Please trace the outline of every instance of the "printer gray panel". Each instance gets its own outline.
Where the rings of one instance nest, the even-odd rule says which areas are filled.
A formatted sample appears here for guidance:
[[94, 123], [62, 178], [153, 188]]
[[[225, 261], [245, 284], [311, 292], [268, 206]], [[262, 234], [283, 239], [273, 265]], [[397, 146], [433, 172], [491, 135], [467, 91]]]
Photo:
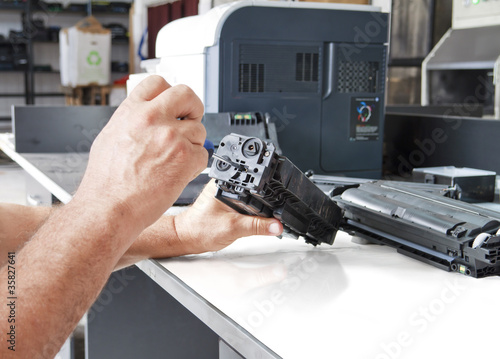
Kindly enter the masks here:
[[255, 42], [246, 41], [242, 42], [233, 41], [233, 58], [237, 59], [238, 67], [233, 64], [232, 75], [232, 96], [237, 97], [242, 93], [247, 94], [258, 93], [275, 95], [277, 93], [294, 93], [303, 94], [310, 93], [319, 95], [322, 64], [322, 43], [313, 43], [273, 42], [269, 41]]
[[279, 40], [300, 42], [319, 41], [342, 43], [350, 43], [359, 42], [359, 48], [363, 48], [363, 43], [386, 43], [388, 38], [387, 29], [388, 14], [375, 12], [344, 10], [289, 8], [283, 8], [248, 6], [234, 11], [226, 20], [221, 31], [221, 39], [225, 44], [234, 39], [256, 39], [274, 41]]
[[[220, 51], [219, 56], [219, 112], [238, 111], [259, 111], [269, 113], [276, 123], [279, 141], [284, 155], [288, 157], [302, 170], [311, 169], [318, 173], [345, 174], [375, 177], [380, 176], [382, 164], [382, 138], [368, 141], [351, 141], [348, 132], [352, 104], [350, 98], [359, 93], [339, 94], [335, 87], [328, 97], [329, 88], [336, 86], [334, 75], [329, 69], [329, 43], [350, 45], [358, 57], [364, 54], [368, 45], [379, 47], [379, 54], [383, 53], [387, 40], [387, 14], [379, 13], [318, 9], [294, 9], [250, 6], [239, 9], [230, 15], [223, 24], [219, 44]], [[296, 54], [291, 53], [289, 59], [293, 66], [304, 65], [304, 61], [314, 64], [314, 55], [303, 55], [301, 59], [297, 53], [314, 54], [312, 50], [299, 52], [299, 48], [318, 47], [318, 77], [316, 83], [283, 86], [283, 91], [276, 87], [267, 92], [265, 87], [252, 91], [241, 91], [241, 71], [257, 80], [260, 75], [259, 68], [241, 68], [241, 46], [261, 44], [263, 50], [272, 46], [278, 47], [297, 46]], [[311, 79], [310, 74], [288, 71], [294, 78], [282, 82]], [[376, 96], [384, 100], [383, 77], [376, 84]], [[379, 75], [385, 77], [385, 58], [378, 56], [380, 60]], [[379, 110], [380, 134], [383, 128], [383, 107]], [[370, 89], [373, 84], [368, 83], [362, 90]], [[261, 55], [265, 57], [265, 51], [260, 51]], [[282, 67], [290, 67], [290, 62]]]
[[378, 179], [381, 175], [384, 117], [385, 61], [385, 47], [378, 45], [370, 45], [365, 47], [362, 52], [348, 55], [343, 50], [346, 45], [335, 45], [333, 67], [334, 71], [333, 92], [327, 100], [323, 101], [322, 114], [321, 155], [321, 167], [325, 172], [348, 173], [356, 176], [358, 171], [378, 171]]

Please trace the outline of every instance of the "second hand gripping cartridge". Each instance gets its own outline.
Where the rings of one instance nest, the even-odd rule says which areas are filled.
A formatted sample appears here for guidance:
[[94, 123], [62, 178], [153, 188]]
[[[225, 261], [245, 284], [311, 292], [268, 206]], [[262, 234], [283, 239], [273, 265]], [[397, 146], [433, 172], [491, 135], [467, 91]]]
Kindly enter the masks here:
[[342, 218], [342, 209], [314, 184], [289, 160], [285, 157], [277, 154], [275, 146], [270, 142], [264, 142], [258, 138], [232, 134], [223, 138], [215, 155], [213, 164], [210, 171], [210, 177], [216, 179], [218, 189], [216, 195], [218, 199], [240, 213], [268, 217], [274, 217], [280, 220], [284, 226], [284, 232], [293, 237], [303, 236], [307, 242], [316, 245], [324, 242], [329, 244], [333, 243]]

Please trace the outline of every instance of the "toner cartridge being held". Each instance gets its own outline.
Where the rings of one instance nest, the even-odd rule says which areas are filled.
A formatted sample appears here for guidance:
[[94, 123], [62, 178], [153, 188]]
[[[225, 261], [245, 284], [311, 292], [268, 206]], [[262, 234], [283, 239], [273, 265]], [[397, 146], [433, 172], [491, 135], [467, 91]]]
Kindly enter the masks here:
[[303, 236], [307, 242], [316, 245], [323, 242], [332, 245], [342, 216], [342, 210], [300, 171], [295, 165], [286, 158], [277, 154], [275, 145], [270, 142], [265, 142], [257, 138], [234, 134], [230, 134], [221, 141], [210, 172], [210, 177], [215, 178], [218, 186], [216, 197], [227, 205], [241, 213], [268, 217], [275, 217], [283, 223], [285, 233], [294, 237]]

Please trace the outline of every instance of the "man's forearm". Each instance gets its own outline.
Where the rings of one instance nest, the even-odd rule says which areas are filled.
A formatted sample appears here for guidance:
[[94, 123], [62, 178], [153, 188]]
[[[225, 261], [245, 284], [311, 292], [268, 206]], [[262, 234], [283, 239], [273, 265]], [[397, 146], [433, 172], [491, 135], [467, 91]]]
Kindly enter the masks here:
[[31, 207], [13, 204], [0, 203], [0, 268], [5, 265], [8, 252], [16, 252], [32, 237], [49, 215], [52, 209], [51, 207]]
[[[0, 269], [7, 262], [7, 253], [12, 252], [18, 252], [24, 245], [36, 232], [45, 221], [53, 209], [49, 207], [32, 207], [10, 204], [0, 204]], [[187, 253], [182, 243], [178, 239], [173, 222], [174, 217], [168, 216], [163, 216], [154, 224], [142, 232], [122, 257], [119, 261], [115, 270], [129, 266], [141, 260], [153, 257], [162, 258], [183, 255]]]
[[[206, 131], [201, 122], [204, 110], [201, 100], [186, 85], [170, 86], [161, 76], [149, 76], [128, 95], [93, 142], [86, 171], [73, 200], [67, 205], [52, 212], [41, 227], [16, 256], [15, 306], [19, 309], [15, 317], [19, 330], [18, 345], [13, 357], [32, 358], [49, 358], [54, 356], [77, 322], [95, 299], [117, 262], [143, 230], [154, 223], [174, 202], [188, 183], [207, 167], [208, 153], [203, 147]], [[5, 318], [9, 311], [9, 305], [0, 305], [0, 318]], [[4, 286], [0, 291], [0, 297], [8, 298], [11, 290]], [[0, 349], [0, 358], [13, 353], [3, 345]], [[0, 277], [8, 278], [10, 268], [4, 266], [0, 271]], [[0, 326], [0, 333], [9, 333], [6, 327], [8, 322], [4, 321]]]
[[[114, 266], [140, 231], [119, 208], [91, 205], [76, 201], [54, 211], [34, 236], [16, 256], [16, 284], [15, 291], [17, 312], [14, 325], [20, 329], [15, 353], [11, 352], [5, 344], [0, 347], [0, 357], [8, 357], [8, 353], [20, 357], [40, 358], [53, 357], [78, 321], [93, 302], [109, 276]], [[0, 319], [8, 316], [9, 306], [1, 305], [0, 310]], [[7, 278], [7, 265], [0, 270], [0, 278]], [[2, 298], [10, 297], [5, 285], [1, 287]], [[2, 333], [8, 333], [7, 320], [0, 325]]]
[[116, 270], [129, 266], [141, 260], [151, 258], [163, 258], [179, 256], [191, 253], [184, 243], [180, 241], [175, 228], [174, 220], [174, 216], [162, 216], [159, 220], [142, 232], [120, 259], [115, 269]]

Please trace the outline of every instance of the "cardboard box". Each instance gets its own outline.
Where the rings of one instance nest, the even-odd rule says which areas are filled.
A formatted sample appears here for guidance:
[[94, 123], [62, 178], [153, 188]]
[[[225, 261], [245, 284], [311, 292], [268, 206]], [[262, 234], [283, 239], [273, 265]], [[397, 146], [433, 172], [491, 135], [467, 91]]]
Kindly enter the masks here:
[[83, 19], [70, 28], [61, 29], [59, 36], [61, 81], [62, 85], [72, 87], [94, 85], [110, 85], [111, 59], [111, 33], [109, 29], [103, 28], [96, 18], [90, 16]]

